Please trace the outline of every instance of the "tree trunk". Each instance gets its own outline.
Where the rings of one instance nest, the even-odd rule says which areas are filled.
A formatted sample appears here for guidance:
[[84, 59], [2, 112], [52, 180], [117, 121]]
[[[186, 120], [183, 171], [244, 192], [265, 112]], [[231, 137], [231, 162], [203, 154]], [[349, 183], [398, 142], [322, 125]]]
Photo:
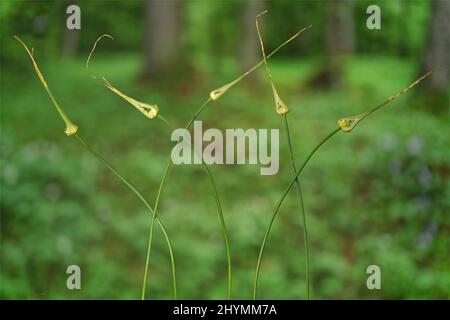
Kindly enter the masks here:
[[145, 25], [144, 64], [141, 77], [153, 80], [157, 80], [166, 77], [169, 70], [174, 70], [181, 62], [179, 58], [183, 56], [181, 41], [183, 1], [167, 0], [151, 0], [145, 2]]
[[353, 2], [349, 0], [334, 0], [327, 3], [327, 13], [325, 35], [325, 40], [326, 60], [325, 67], [317, 79], [320, 85], [331, 87], [341, 87], [343, 83], [343, 69], [346, 57], [354, 51], [355, 47], [355, 30], [353, 10]]
[[421, 70], [421, 74], [431, 70], [433, 71], [428, 80], [424, 82], [424, 87], [434, 93], [448, 93], [449, 83], [449, 47], [450, 43], [449, 36], [449, 3], [445, 0], [434, 0], [432, 3], [432, 11], [429, 24], [425, 49]]
[[[238, 53], [241, 72], [245, 72], [256, 64], [260, 60], [262, 59], [262, 55], [255, 24], [255, 17], [265, 9], [265, 0], [251, 0], [246, 3], [243, 9], [242, 16], [242, 20], [241, 39]], [[252, 82], [256, 82], [256, 78], [253, 74], [250, 78]]]
[[[398, 23], [398, 39], [399, 39], [398, 43], [397, 52], [400, 58], [401, 57], [407, 57], [409, 53], [409, 51], [407, 47], [407, 45], [411, 40], [411, 33], [408, 27], [410, 25], [407, 23], [402, 22]], [[411, 13], [411, 2], [409, 1], [401, 1], [400, 3], [401, 13], [402, 11], [402, 16], [407, 17], [409, 17]]]
[[64, 32], [62, 52], [64, 56], [69, 57], [73, 57], [78, 51], [79, 46], [79, 42], [80, 30], [70, 30], [66, 28]]
[[[79, 47], [80, 34], [81, 30], [73, 29], [75, 30], [69, 30], [66, 26], [66, 20], [68, 16], [67, 13], [64, 17], [64, 27], [62, 43], [62, 54], [66, 57], [73, 57], [78, 53]], [[65, 1], [61, 6], [65, 13], [67, 7], [72, 4], [79, 5], [79, 1]]]

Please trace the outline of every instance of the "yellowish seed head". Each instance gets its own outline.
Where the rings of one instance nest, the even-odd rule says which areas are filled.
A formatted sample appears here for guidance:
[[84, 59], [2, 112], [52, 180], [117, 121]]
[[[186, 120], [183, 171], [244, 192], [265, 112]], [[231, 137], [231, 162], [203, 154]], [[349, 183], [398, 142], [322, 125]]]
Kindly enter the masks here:
[[276, 113], [280, 115], [281, 115], [285, 114], [289, 112], [289, 110], [287, 106], [281, 99], [276, 91], [275, 92], [275, 101]]
[[155, 104], [153, 105], [149, 105], [150, 109], [147, 113], [147, 116], [151, 119], [156, 118], [158, 114], [158, 110], [159, 110], [157, 105]]
[[211, 91], [210, 94], [211, 99], [214, 101], [218, 100], [228, 89], [236, 83], [236, 81], [234, 81], [232, 82], [227, 84], [221, 87]]
[[296, 38], [304, 31], [312, 27], [311, 26], [311, 25], [307, 27], [300, 30], [287, 40], [285, 41], [269, 54], [267, 56], [265, 59], [261, 60], [251, 68], [247, 71], [242, 74], [237, 78], [233, 81], [221, 87], [210, 92], [210, 97], [213, 101], [217, 100], [229, 89], [254, 71], [260, 66], [264, 63], [265, 60], [270, 58], [272, 56], [283, 47], [292, 41]]
[[356, 116], [349, 117], [338, 119], [338, 124], [342, 131], [347, 132], [351, 132], [356, 126], [366, 115], [364, 114]]
[[265, 67], [266, 72], [271, 86], [272, 88], [275, 105], [276, 113], [280, 115], [283, 115], [289, 112], [289, 109], [285, 103], [280, 98], [273, 80], [271, 71], [267, 61], [267, 57], [265, 53], [264, 44], [260, 31], [258, 19], [259, 19], [259, 17], [267, 12], [267, 10], [266, 10], [261, 13], [262, 14], [257, 15], [255, 22], [256, 24], [256, 28], [260, 44], [263, 60]]
[[76, 134], [78, 130], [78, 126], [70, 122], [66, 124], [66, 129], [64, 131], [67, 136], [70, 136]]
[[425, 74], [416, 80], [408, 86], [395, 94], [387, 98], [384, 102], [368, 111], [364, 113], [357, 116], [342, 118], [338, 120], [338, 124], [342, 131], [347, 132], [351, 132], [356, 126], [360, 122], [365, 118], [399, 97], [401, 95], [418, 84], [427, 77], [433, 73], [430, 71]]
[[103, 81], [104, 85], [119, 96], [121, 97], [137, 109], [147, 117], [147, 118], [152, 119], [158, 116], [158, 106], [155, 104], [149, 104], [138, 101], [130, 97], [123, 93], [113, 86], [104, 78], [100, 79]]
[[[152, 119], [156, 118], [158, 114], [158, 106], [155, 104], [149, 104], [138, 101], [134, 99], [123, 93], [116, 88], [103, 77], [95, 76], [97, 75], [90, 74], [93, 78], [103, 83], [105, 87], [109, 88], [112, 91], [125, 100], [137, 109], [147, 117], [147, 118]], [[89, 72], [89, 63], [95, 50], [98, 43], [102, 38], [107, 37], [113, 39], [110, 35], [104, 34], [97, 39], [94, 44], [91, 50], [86, 63], [86, 68]]]
[[134, 100], [135, 102], [135, 104], [131, 103], [134, 105], [148, 118], [150, 119], [154, 119], [158, 114], [158, 106], [155, 104], [152, 105], [144, 103]]
[[15, 38], [24, 48], [28, 54], [33, 64], [36, 73], [40, 81], [51, 100], [57, 111], [60, 115], [64, 122], [66, 126], [64, 131], [68, 137], [69, 136], [74, 135], [78, 130], [78, 126], [71, 122], [58, 103], [51, 92], [46, 81], [45, 80], [34, 58], [33, 53], [34, 55], [34, 50], [30, 51], [26, 45], [19, 37], [15, 36]]

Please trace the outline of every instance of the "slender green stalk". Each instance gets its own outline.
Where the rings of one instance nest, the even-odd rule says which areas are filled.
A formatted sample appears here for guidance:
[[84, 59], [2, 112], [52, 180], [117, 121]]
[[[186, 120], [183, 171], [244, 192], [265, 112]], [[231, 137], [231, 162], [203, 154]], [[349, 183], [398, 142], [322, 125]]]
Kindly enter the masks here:
[[269, 224], [263, 239], [258, 258], [257, 263], [254, 282], [253, 295], [253, 299], [256, 299], [257, 293], [261, 262], [268, 237], [272, 226], [276, 216], [285, 198], [290, 190], [305, 167], [308, 162], [321, 146], [331, 138], [338, 132], [342, 129], [337, 128], [330, 133], [317, 144], [308, 155], [300, 167], [298, 172], [296, 173], [286, 189], [278, 203], [274, 212], [272, 216]]
[[[229, 242], [229, 238], [218, 191], [217, 187], [210, 170], [206, 164], [202, 162], [203, 167], [204, 167], [212, 185], [218, 213], [225, 243], [227, 260], [228, 285], [227, 294], [227, 299], [231, 299], [232, 291], [232, 273], [231, 254]], [[143, 286], [141, 298], [145, 300], [145, 289], [147, 281], [147, 275], [150, 259], [155, 215], [153, 218], [150, 229], [148, 246], [145, 271], [143, 282]], [[156, 213], [159, 206], [160, 198], [166, 179], [173, 164], [170, 158], [160, 184], [157, 197], [155, 202], [154, 211]], [[211, 100], [209, 97], [197, 111], [187, 124], [185, 129], [189, 129], [194, 121], [195, 121]], [[172, 127], [166, 119], [160, 115], [157, 116], [172, 129]]]
[[[258, 68], [265, 62], [262, 60], [236, 79], [226, 85], [211, 92], [209, 97], [201, 106], [190, 120], [186, 126], [186, 130], [190, 128], [192, 124], [199, 116], [211, 101], [216, 100], [232, 87]], [[215, 196], [224, 237], [227, 255], [228, 275], [228, 289], [227, 298], [231, 300], [232, 282], [231, 256], [230, 252], [228, 232], [225, 223], [216, 186], [213, 179], [210, 171], [206, 164], [204, 164], [214, 189]], [[309, 26], [300, 30], [273, 50], [265, 59], [268, 59], [286, 45], [297, 37], [304, 31], [310, 28], [312, 26]], [[167, 164], [168, 169], [164, 174], [160, 184], [160, 189], [161, 191], [172, 164], [171, 158]], [[151, 248], [152, 236], [152, 231], [150, 231], [149, 242], [149, 246]], [[164, 117], [159, 116], [164, 123], [169, 124]], [[148, 250], [147, 260], [149, 261], [150, 248]], [[146, 263], [146, 271], [150, 263]], [[157, 203], [155, 203], [155, 215], [156, 211]], [[141, 298], [145, 298], [145, 291]], [[145, 278], [143, 287], [145, 287], [146, 280]]]
[[352, 131], [358, 123], [368, 116], [396, 99], [401, 95], [418, 84], [432, 73], [431, 70], [416, 80], [408, 86], [395, 94], [391, 96], [382, 103], [374, 108], [360, 115], [356, 116], [343, 118], [338, 120], [339, 127], [326, 136], [309, 154], [292, 180], [277, 205], [265, 234], [260, 250], [255, 274], [253, 294], [253, 299], [256, 299], [261, 262], [266, 244], [266, 242], [275, 218], [287, 194], [308, 162], [317, 150], [327, 141], [334, 136], [337, 132], [342, 131], [347, 133]]
[[230, 300], [232, 296], [232, 273], [231, 254], [228, 234], [226, 225], [223, 214], [218, 191], [211, 172], [207, 164], [203, 162], [202, 163], [207, 173], [213, 188], [215, 198], [222, 230], [225, 243], [227, 259], [228, 284], [227, 295], [227, 299]]
[[[289, 108], [281, 99], [277, 91], [267, 59], [265, 52], [264, 43], [260, 30], [259, 23], [259, 17], [268, 12], [267, 10], [256, 16], [255, 24], [259, 40], [265, 68], [273, 93], [275, 105], [275, 109], [278, 114], [283, 116], [285, 128], [287, 135], [287, 141], [289, 149], [292, 167], [295, 175], [297, 174], [293, 151], [292, 142], [288, 122], [288, 116]], [[300, 206], [303, 223], [304, 242], [305, 250], [306, 287], [306, 296], [309, 301], [310, 296], [309, 289], [310, 287], [309, 282], [310, 278], [309, 265], [309, 244], [305, 210], [303, 196], [299, 179], [295, 179], [298, 195], [299, 205]], [[305, 30], [311, 27], [309, 25]]]
[[112, 166], [109, 162], [93, 149], [85, 140], [81, 138], [79, 134], [75, 134], [75, 136], [83, 146], [101, 162], [115, 175], [132, 191], [134, 192], [153, 216], [160, 226], [166, 241], [168, 248], [170, 256], [171, 261], [173, 284], [173, 293], [174, 299], [177, 299], [176, 273], [176, 265], [172, 247], [171, 243], [166, 230], [162, 222], [159, 217], [156, 213], [156, 210], [153, 210], [145, 199], [137, 189], [129, 182], [115, 169]]
[[[295, 183], [296, 183], [296, 187], [298, 194], [299, 203], [301, 210], [303, 226], [305, 257], [306, 279], [306, 296], [309, 301], [310, 297], [310, 263], [309, 240], [304, 201], [300, 182], [298, 178], [296, 178]], [[295, 175], [297, 174], [296, 164], [295, 163], [292, 144], [288, 122], [288, 114], [286, 113], [283, 115], [285, 127], [287, 135], [287, 140], [289, 148], [290, 155], [292, 167]]]
[[[65, 133], [69, 136], [75, 135], [81, 144], [110, 170], [131, 190], [133, 191], [149, 210], [157, 220], [161, 228], [167, 243], [171, 260], [173, 283], [173, 290], [174, 298], [177, 299], [176, 282], [176, 269], [174, 255], [168, 235], [162, 223], [157, 215], [139, 192], [120, 174], [98, 153], [94, 150], [77, 134], [78, 126], [71, 122], [70, 120], [58, 103], [51, 92], [49, 87], [43, 76], [33, 55], [34, 50], [30, 51], [27, 46], [19, 37], [15, 36], [15, 39], [24, 47], [32, 62], [36, 73], [42, 85], [47, 93], [60, 116], [66, 125]], [[149, 109], [140, 109], [147, 117], [151, 118], [153, 113], [149, 112], [157, 110], [156, 106], [152, 106], [148, 105]], [[128, 97], [117, 91], [115, 92], [134, 105], [136, 105], [136, 101]], [[103, 36], [96, 41], [87, 61], [86, 67], [88, 68], [88, 63], [97, 43]], [[145, 108], [147, 105], [141, 104], [136, 107]]]
[[167, 177], [171, 167], [171, 163], [169, 163], [166, 167], [163, 178], [160, 184], [156, 198], [154, 210], [154, 214], [152, 218], [149, 234], [149, 238], [148, 243], [146, 261], [145, 266], [143, 283], [141, 295], [141, 299], [144, 300], [145, 298], [145, 291], [147, 282], [148, 270], [149, 265], [150, 261], [151, 250], [152, 244], [153, 232], [156, 219], [156, 215], [163, 186]]

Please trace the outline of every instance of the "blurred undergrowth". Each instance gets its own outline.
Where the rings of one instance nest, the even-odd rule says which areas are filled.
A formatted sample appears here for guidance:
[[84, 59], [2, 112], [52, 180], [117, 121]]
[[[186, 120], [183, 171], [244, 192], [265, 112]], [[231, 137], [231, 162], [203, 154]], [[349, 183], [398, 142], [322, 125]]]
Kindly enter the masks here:
[[[447, 120], [424, 111], [422, 102], [412, 95], [397, 102], [389, 111], [374, 115], [357, 134], [338, 138], [318, 155], [304, 173], [305, 195], [310, 212], [311, 248], [318, 253], [312, 261], [313, 297], [319, 298], [447, 298], [448, 270], [448, 179], [449, 173], [448, 158], [449, 132]], [[2, 84], [3, 103], [1, 144], [2, 182], [2, 266], [0, 296], [10, 298], [136, 298], [136, 284], [141, 280], [142, 254], [146, 245], [147, 216], [135, 200], [88, 154], [80, 154], [78, 145], [69, 143], [63, 134], [54, 135], [62, 126], [51, 108], [34, 108], [49, 103], [45, 94], [36, 94], [36, 81], [22, 81], [24, 75], [34, 76], [28, 66], [14, 73], [8, 73], [8, 81]], [[115, 96], [104, 94], [104, 89], [87, 82], [82, 60], [57, 60], [41, 65], [48, 81], [73, 118], [82, 124], [86, 136], [97, 137], [91, 143], [147, 193], [155, 195], [165, 157], [172, 147], [169, 140], [153, 138], [166, 136], [163, 124], [154, 123], [152, 134], [148, 134], [148, 120], [137, 116]], [[394, 58], [356, 56], [349, 61], [346, 70], [347, 87], [340, 91], [314, 91], [306, 86], [305, 80], [318, 62], [314, 59], [288, 60], [274, 59], [271, 69], [281, 75], [279, 83], [288, 102], [300, 100], [305, 107], [291, 112], [291, 131], [296, 143], [296, 159], [303, 154], [335, 124], [335, 120], [345, 114], [358, 114], [414, 77], [414, 64]], [[215, 209], [212, 200], [197, 201], [207, 182], [200, 169], [176, 167], [177, 183], [171, 183], [162, 206], [168, 230], [178, 230], [173, 236], [173, 247], [188, 247], [176, 252], [179, 263], [179, 295], [183, 298], [222, 298], [226, 282], [223, 276], [222, 238], [214, 230], [217, 218], [209, 213]], [[235, 265], [235, 298], [249, 298], [256, 254], [267, 217], [261, 214], [270, 212], [291, 175], [287, 160], [288, 149], [281, 149], [281, 176], [260, 178], [256, 166], [221, 166], [213, 169], [220, 187], [229, 222]], [[301, 253], [291, 254], [303, 246], [296, 201], [289, 197], [274, 228], [264, 262], [265, 276], [260, 285], [260, 298], [302, 298], [305, 286]], [[122, 85], [132, 87], [130, 95], [150, 98], [160, 105], [168, 105], [167, 118], [181, 126], [192, 113], [198, 102], [211, 87], [208, 83], [199, 83], [198, 89], [186, 92], [179, 88], [163, 91], [144, 86], [133, 86], [139, 64], [136, 55], [97, 56], [96, 68], [107, 68], [110, 82], [120, 79]], [[264, 123], [268, 127], [279, 127], [280, 123], [270, 108], [261, 108], [261, 103], [272, 98], [264, 89], [257, 95], [249, 94], [245, 87], [238, 87], [204, 113], [204, 121], [211, 127], [249, 127]], [[167, 281], [170, 277], [169, 261], [162, 238], [159, 234], [155, 239], [154, 262], [154, 298], [168, 298], [171, 294]], [[66, 280], [65, 265], [77, 263], [84, 269], [83, 287], [87, 289], [69, 293], [61, 284]], [[365, 287], [365, 267], [375, 261], [383, 268], [383, 291], [370, 293]], [[210, 77], [220, 83], [229, 78], [226, 74], [216, 74]], [[60, 77], [61, 68], [66, 73], [63, 81]], [[360, 79], [362, 73], [372, 75]]]

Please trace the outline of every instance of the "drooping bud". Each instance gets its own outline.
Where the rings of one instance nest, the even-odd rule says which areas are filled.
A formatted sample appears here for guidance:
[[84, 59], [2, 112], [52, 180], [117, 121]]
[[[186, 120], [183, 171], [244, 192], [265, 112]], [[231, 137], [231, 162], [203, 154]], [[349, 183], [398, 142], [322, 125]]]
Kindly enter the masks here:
[[128, 96], [117, 89], [110, 84], [106, 79], [102, 78], [103, 82], [104, 80], [104, 85], [112, 91], [121, 97], [136, 108], [148, 118], [150, 119], [154, 119], [158, 114], [158, 106], [155, 104], [149, 104], [138, 101]]
[[356, 126], [364, 117], [364, 115], [360, 115], [358, 116], [349, 117], [343, 118], [338, 120], [338, 124], [342, 131], [347, 132], [351, 132]]
[[275, 88], [273, 89], [274, 93], [275, 105], [277, 114], [281, 115], [285, 114], [289, 112], [289, 110], [286, 104], [282, 101], [277, 92]]
[[[99, 77], [95, 75], [90, 74], [93, 78], [101, 82], [108, 88], [136, 108], [149, 119], [154, 119], [158, 114], [158, 106], [155, 104], [149, 104], [138, 101], [128, 96], [117, 89], [103, 77]], [[113, 39], [110, 35], [104, 34], [98, 38], [95, 42], [86, 62], [86, 68], [89, 72], [89, 63], [98, 43], [103, 37], [107, 37]]]
[[225, 92], [235, 84], [238, 80], [234, 80], [234, 81], [227, 84], [221, 87], [211, 91], [210, 94], [211, 99], [214, 101], [218, 100]]
[[[233, 81], [210, 92], [210, 96], [211, 100], [215, 101], [219, 99], [223, 94], [233, 86], [243, 79], [258, 68], [264, 63], [264, 58], [255, 65], [236, 79]], [[292, 41], [296, 38], [303, 32], [312, 27], [310, 26], [303, 28], [297, 32], [287, 40], [281, 44], [269, 54], [266, 57], [267, 60], [271, 57], [283, 47]]]
[[388, 98], [382, 103], [374, 108], [362, 114], [355, 116], [348, 117], [342, 118], [338, 120], [338, 124], [342, 131], [347, 132], [351, 132], [356, 126], [360, 122], [365, 118], [379, 109], [380, 109], [389, 103], [396, 99], [401, 95], [419, 83], [430, 75], [431, 75], [432, 71], [430, 71], [425, 74], [416, 80], [408, 86]]
[[67, 136], [70, 136], [76, 134], [78, 130], [78, 126], [71, 122], [58, 103], [51, 92], [46, 81], [45, 80], [34, 58], [33, 53], [34, 55], [34, 50], [30, 51], [24, 42], [18, 37], [14, 36], [15, 39], [24, 47], [30, 58], [33, 64], [36, 73], [40, 81], [51, 100], [57, 111], [63, 120], [66, 127], [64, 131]]
[[263, 60], [265, 67], [266, 72], [271, 86], [272, 88], [275, 105], [276, 114], [283, 115], [289, 112], [289, 109], [285, 103], [283, 102], [278, 93], [273, 80], [271, 71], [267, 61], [268, 56], [266, 56], [264, 47], [264, 43], [260, 32], [259, 23], [259, 17], [267, 12], [267, 10], [265, 10], [257, 16], [255, 22], [258, 36], [260, 44]]

